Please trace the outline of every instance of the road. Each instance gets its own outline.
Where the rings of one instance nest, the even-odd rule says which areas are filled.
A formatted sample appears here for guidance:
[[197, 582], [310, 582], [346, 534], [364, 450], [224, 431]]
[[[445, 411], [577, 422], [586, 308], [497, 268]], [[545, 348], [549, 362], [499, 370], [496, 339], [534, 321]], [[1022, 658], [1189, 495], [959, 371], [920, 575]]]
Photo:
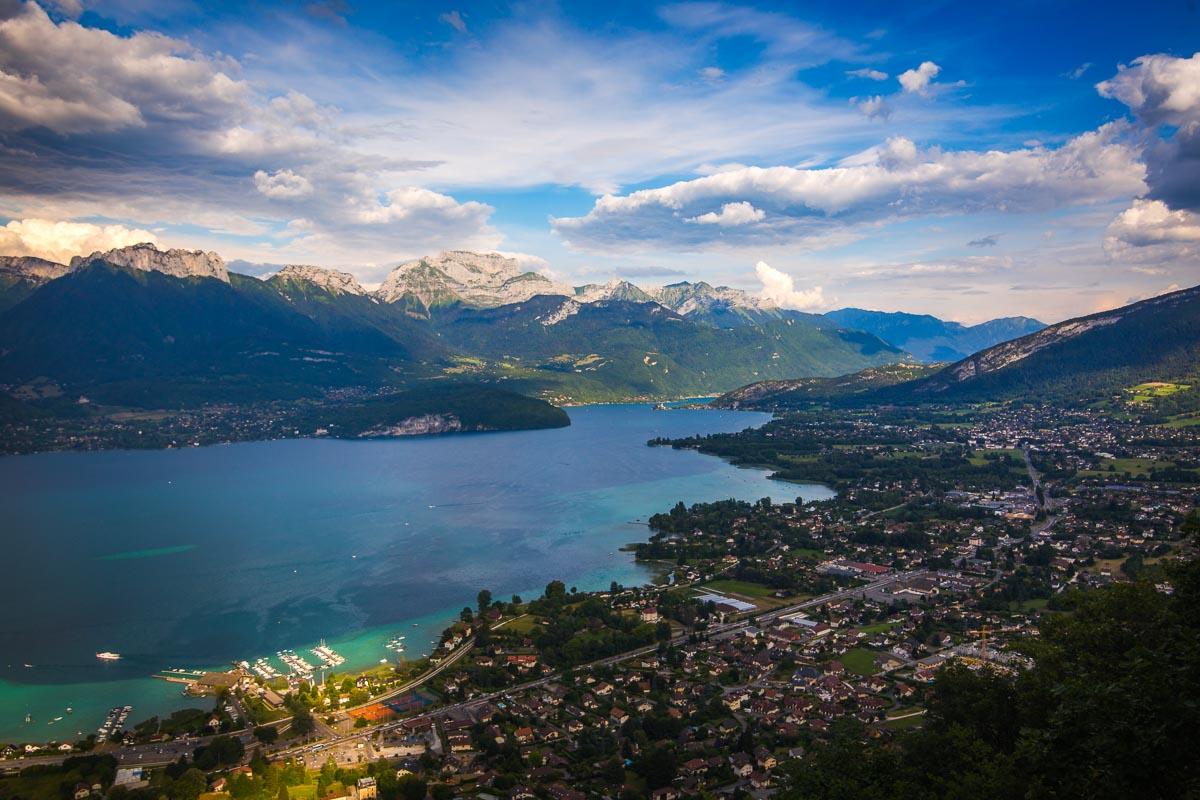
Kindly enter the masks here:
[[1057, 514], [1058, 502], [1041, 483], [1040, 476], [1032, 463], [1028, 447], [1021, 449], [1035, 495], [1038, 499], [1039, 505], [1045, 514], [1043, 519], [1034, 523], [1031, 527], [1031, 536], [1036, 536], [1051, 527], [1057, 520]]

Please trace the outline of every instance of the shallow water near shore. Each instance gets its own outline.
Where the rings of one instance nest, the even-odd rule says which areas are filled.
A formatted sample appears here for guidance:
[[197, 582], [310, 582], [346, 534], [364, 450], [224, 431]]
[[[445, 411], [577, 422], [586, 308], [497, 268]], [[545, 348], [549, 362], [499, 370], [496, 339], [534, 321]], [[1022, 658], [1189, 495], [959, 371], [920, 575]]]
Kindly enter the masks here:
[[[181, 697], [180, 686], [151, 678], [156, 671], [176, 667], [223, 667], [237, 660], [271, 656], [287, 647], [316, 663], [307, 650], [323, 638], [349, 661], [344, 668], [368, 666], [393, 655], [383, 646], [393, 635], [405, 635], [409, 656], [423, 655], [444, 626], [485, 587], [497, 598], [534, 597], [553, 578], [585, 590], [649, 582], [653, 571], [619, 548], [648, 537], [645, 519], [680, 500], [824, 498], [829, 489], [771, 481], [765, 471], [738, 468], [695, 452], [646, 447], [647, 439], [738, 430], [766, 422], [765, 414], [712, 410], [654, 411], [649, 404], [571, 407], [571, 427], [553, 430], [370, 441], [288, 440], [181, 450], [43, 454], [0, 459], [0, 521], [5, 549], [6, 613], [0, 616], [0, 741], [73, 740], [77, 731], [93, 732], [113, 705], [134, 705], [130, 723], [177, 708], [212, 702]], [[120, 662], [97, 661], [98, 651], [120, 652]]]

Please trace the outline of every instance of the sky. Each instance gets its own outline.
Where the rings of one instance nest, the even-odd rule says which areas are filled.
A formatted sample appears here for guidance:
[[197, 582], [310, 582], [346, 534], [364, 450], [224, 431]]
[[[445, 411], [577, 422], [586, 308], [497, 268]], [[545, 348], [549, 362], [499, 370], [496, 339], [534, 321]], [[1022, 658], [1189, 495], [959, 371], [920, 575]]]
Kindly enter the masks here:
[[57, 261], [138, 242], [217, 251], [239, 271], [262, 275], [290, 262], [337, 268], [375, 285], [397, 263], [445, 249], [499, 250], [560, 281], [579, 284], [624, 278], [646, 286], [698, 279], [740, 288], [812, 312], [847, 306], [926, 313], [966, 322], [1020, 314], [1052, 322], [1200, 283], [1200, 11], [1195, 0], [1128, 3], [823, 2], [772, 4], [705, 2], [293, 2], [201, 3], [188, 0], [0, 0], [0, 255], [35, 255]]

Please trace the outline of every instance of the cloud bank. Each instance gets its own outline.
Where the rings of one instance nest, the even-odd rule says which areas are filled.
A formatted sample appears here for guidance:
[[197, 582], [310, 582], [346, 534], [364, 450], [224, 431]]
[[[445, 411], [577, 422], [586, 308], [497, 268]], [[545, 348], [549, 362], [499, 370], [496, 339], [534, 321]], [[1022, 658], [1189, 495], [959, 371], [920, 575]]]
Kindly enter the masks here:
[[0, 229], [0, 255], [24, 256], [29, 255], [64, 264], [68, 263], [73, 256], [89, 254], [144, 242], [157, 243], [158, 239], [155, 234], [147, 230], [129, 228], [122, 225], [110, 225], [104, 226], [88, 223], [57, 221], [33, 218], [11, 221]]

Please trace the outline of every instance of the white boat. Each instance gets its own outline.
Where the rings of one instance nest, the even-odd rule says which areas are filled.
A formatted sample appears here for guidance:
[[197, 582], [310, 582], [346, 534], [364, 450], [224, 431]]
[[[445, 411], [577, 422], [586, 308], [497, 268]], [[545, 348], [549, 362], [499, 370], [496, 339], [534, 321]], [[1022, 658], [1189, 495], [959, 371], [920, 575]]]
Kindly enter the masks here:
[[117, 653], [106, 651], [96, 653], [96, 658], [102, 660], [113, 661], [120, 660], [121, 656]]

